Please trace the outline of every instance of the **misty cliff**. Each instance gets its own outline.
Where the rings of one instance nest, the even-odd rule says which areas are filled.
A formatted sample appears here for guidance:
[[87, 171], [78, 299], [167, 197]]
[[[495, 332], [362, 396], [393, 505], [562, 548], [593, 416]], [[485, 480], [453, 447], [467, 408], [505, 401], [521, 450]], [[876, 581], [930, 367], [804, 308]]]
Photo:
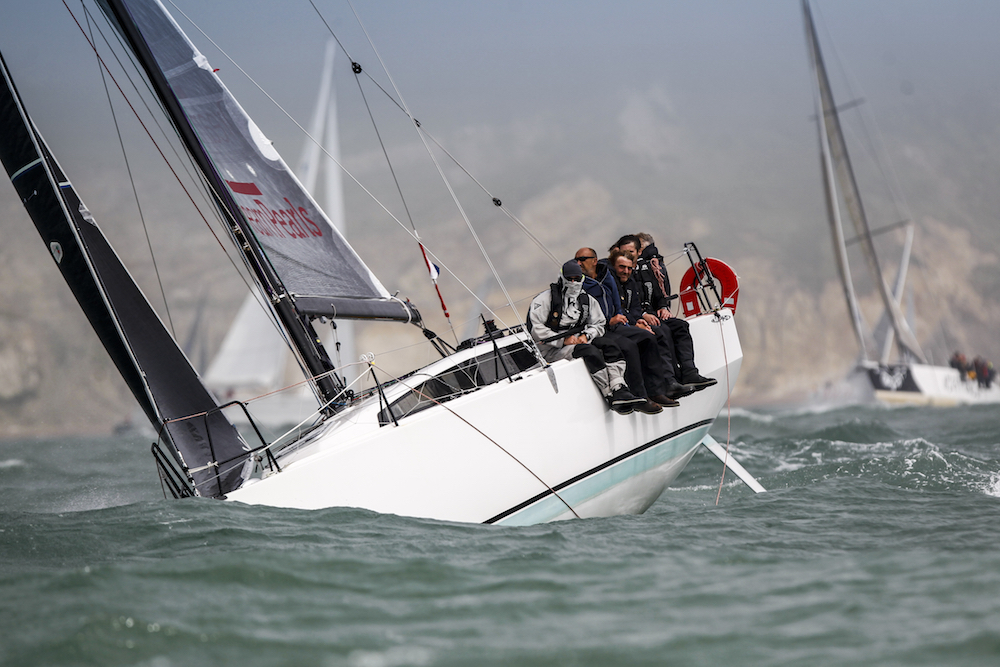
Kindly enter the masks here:
[[[737, 321], [744, 349], [743, 369], [733, 403], [748, 405], [799, 402], [847, 372], [858, 355], [833, 262], [822, 197], [813, 126], [804, 118], [785, 132], [736, 133], [697, 131], [653, 90], [624, 99], [610, 122], [596, 127], [590, 119], [540, 116], [503, 125], [463, 128], [444, 138], [503, 202], [558, 259], [569, 259], [581, 245], [603, 252], [623, 232], [649, 231], [668, 260], [672, 283], [677, 285], [688, 263], [674, 254], [685, 241], [695, 241], [704, 255], [727, 260], [742, 278]], [[878, 172], [861, 165], [858, 176], [874, 228], [913, 216], [917, 232], [909, 278], [916, 335], [935, 362], [944, 363], [954, 348], [1000, 360], [1000, 311], [995, 304], [1000, 281], [1000, 229], [995, 219], [1000, 200], [991, 166], [1000, 163], [997, 123], [979, 114], [958, 123], [952, 109], [931, 108], [922, 116], [902, 115], [887, 139], [909, 210], [901, 210], [889, 195], [871, 186]], [[132, 399], [71, 296], [7, 181], [0, 189], [0, 434], [105, 432], [133, 412]], [[456, 333], [443, 320], [416, 245], [359, 192], [347, 189], [348, 238], [389, 290], [415, 301], [431, 328], [449, 338], [464, 338], [474, 330], [478, 309], [458, 280], [484, 298], [506, 324], [522, 321], [529, 299], [553, 279], [558, 268], [476, 187], [464, 183], [457, 191], [515, 303], [515, 312], [503, 308], [502, 294], [439, 182], [432, 176], [409, 183], [418, 194], [410, 204], [422, 237], [447, 269], [440, 279]], [[151, 300], [181, 341], [189, 335], [198, 307], [211, 314], [199, 337], [202, 363], [219, 344], [243, 296], [243, 285], [200, 222], [170, 217], [170, 194], [153, 189], [146, 204], [161, 280], [151, 269], [145, 234], [132, 213], [129, 187], [96, 165], [77, 188]], [[360, 327], [358, 350], [387, 354], [393, 371], [404, 371], [432, 357], [400, 349], [422, 338], [414, 327], [369, 325]], [[891, 232], [878, 240], [884, 266], [894, 266], [902, 237]], [[874, 292], [862, 277], [861, 294], [866, 318], [873, 324], [881, 311]], [[373, 173], [377, 154], [347, 156], [348, 166], [362, 177]], [[423, 158], [418, 146], [403, 147], [398, 164]], [[72, 179], [81, 168], [63, 164]], [[164, 310], [160, 282], [171, 308]]]

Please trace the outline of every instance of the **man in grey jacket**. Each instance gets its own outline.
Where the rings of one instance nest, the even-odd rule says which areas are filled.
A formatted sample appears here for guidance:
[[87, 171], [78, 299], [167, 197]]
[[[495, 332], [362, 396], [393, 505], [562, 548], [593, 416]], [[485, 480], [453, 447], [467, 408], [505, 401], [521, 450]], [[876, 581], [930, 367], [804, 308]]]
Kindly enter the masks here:
[[563, 264], [560, 279], [534, 298], [529, 308], [528, 325], [530, 332], [545, 360], [551, 362], [563, 359], [582, 358], [593, 380], [612, 409], [621, 414], [630, 414], [633, 410], [646, 408], [648, 401], [629, 392], [623, 379], [625, 363], [621, 352], [614, 343], [600, 339], [605, 330], [605, 319], [599, 304], [589, 295], [582, 291], [583, 271], [574, 259]]

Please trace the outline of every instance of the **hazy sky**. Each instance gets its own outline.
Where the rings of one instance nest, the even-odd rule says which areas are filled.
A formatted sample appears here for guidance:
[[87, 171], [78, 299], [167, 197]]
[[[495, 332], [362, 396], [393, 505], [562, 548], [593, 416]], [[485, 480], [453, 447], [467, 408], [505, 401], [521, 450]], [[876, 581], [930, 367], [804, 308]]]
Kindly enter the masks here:
[[[375, 2], [356, 0], [356, 8], [415, 114], [439, 126], [501, 122], [542, 113], [602, 115], [634, 94], [653, 90], [689, 123], [720, 131], [728, 127], [760, 126], [778, 131], [787, 123], [800, 120], [812, 100], [798, 0], [634, 1], [470, 1]], [[901, 95], [931, 103], [996, 90], [998, 81], [1000, 4], [991, 0], [839, 0], [816, 3], [815, 10], [832, 71], [838, 54], [863, 85], [866, 96], [895, 105]], [[295, 113], [310, 107], [326, 32], [307, 0], [205, 1], [177, 0], [177, 4]], [[60, 0], [39, 0], [9, 4], [0, 27], [0, 45], [26, 97], [73, 93], [92, 96], [97, 82], [95, 65]], [[348, 6], [339, 0], [315, 1], [358, 60], [377, 70]], [[238, 88], [238, 75], [183, 18], [178, 19], [233, 88]], [[79, 0], [66, 1], [79, 16]]]
[[[711, 229], [741, 228], [766, 241], [769, 233], [785, 233], [806, 218], [823, 219], [810, 75], [799, 0], [633, 1], [355, 1], [355, 7], [413, 113], [436, 135], [456, 140], [470, 166], [507, 187], [532, 169], [581, 174], [615, 168], [606, 151], [645, 167], [669, 185], [679, 221], [703, 216]], [[938, 158], [944, 141], [953, 148], [960, 172], [970, 192], [995, 192], [1000, 119], [1000, 3], [992, 0], [830, 0], [812, 3], [839, 102], [862, 96], [888, 131], [889, 151], [924, 150]], [[36, 121], [93, 209], [96, 205], [81, 181], [88, 177], [86, 166], [115, 142], [96, 64], [60, 0], [38, 0], [10, 5], [0, 26], [0, 46]], [[176, 4], [304, 124], [312, 109], [327, 31], [307, 0], [175, 0]], [[167, 6], [290, 164], [294, 164], [303, 143], [292, 127], [168, 2]], [[315, 1], [351, 53], [380, 81], [387, 82], [348, 5], [340, 0]], [[341, 132], [345, 155], [371, 149], [371, 134], [358, 99], [342, 95]], [[644, 197], [660, 187], [653, 178], [612, 193], [621, 200]], [[338, 64], [338, 91], [356, 88], [343, 57]], [[491, 140], [480, 145], [467, 138], [478, 134]], [[81, 17], [79, 0], [66, 2]], [[497, 145], [513, 155], [498, 158]], [[503, 174], [489, 171], [502, 163]]]

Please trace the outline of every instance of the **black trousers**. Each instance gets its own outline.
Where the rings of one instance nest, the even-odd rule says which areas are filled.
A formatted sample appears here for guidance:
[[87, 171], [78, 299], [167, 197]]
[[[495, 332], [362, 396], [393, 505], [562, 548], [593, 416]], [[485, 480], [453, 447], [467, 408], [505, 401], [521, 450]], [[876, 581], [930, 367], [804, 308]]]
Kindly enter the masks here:
[[658, 348], [655, 334], [637, 326], [617, 325], [604, 335], [617, 343], [623, 353], [626, 364], [625, 379], [632, 393], [643, 398], [664, 394], [666, 389], [665, 381], [666, 367]]
[[606, 363], [613, 363], [624, 359], [621, 348], [613, 341], [603, 336], [594, 339], [590, 344], [575, 344], [572, 354], [573, 358], [582, 358], [588, 370], [592, 374], [606, 367]]
[[698, 375], [698, 370], [694, 362], [694, 355], [693, 340], [691, 336], [689, 323], [685, 320], [674, 317], [670, 317], [665, 320], [661, 320], [661, 324], [652, 328], [656, 331], [662, 332], [665, 346], [669, 347], [674, 376], [681, 382]]

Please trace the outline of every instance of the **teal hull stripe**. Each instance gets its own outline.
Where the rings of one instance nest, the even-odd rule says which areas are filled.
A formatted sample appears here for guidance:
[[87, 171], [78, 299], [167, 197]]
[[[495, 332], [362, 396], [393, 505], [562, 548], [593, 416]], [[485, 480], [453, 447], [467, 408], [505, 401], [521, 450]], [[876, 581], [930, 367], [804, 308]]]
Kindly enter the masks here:
[[[566, 504], [553, 494], [573, 486], [568, 493], [560, 493], [561, 497], [573, 507], [638, 474], [654, 468], [692, 448], [699, 443], [714, 420], [704, 420], [651, 441], [555, 486], [551, 490], [547, 490], [485, 521], [488, 524], [496, 523], [535, 504], [532, 511], [517, 519], [519, 524], [523, 518], [528, 523], [537, 523], [548, 519], [528, 519], [528, 515], [551, 515], [550, 519], [566, 510]], [[627, 461], [628, 465], [617, 465]], [[657, 447], [665, 443], [669, 446]]]

